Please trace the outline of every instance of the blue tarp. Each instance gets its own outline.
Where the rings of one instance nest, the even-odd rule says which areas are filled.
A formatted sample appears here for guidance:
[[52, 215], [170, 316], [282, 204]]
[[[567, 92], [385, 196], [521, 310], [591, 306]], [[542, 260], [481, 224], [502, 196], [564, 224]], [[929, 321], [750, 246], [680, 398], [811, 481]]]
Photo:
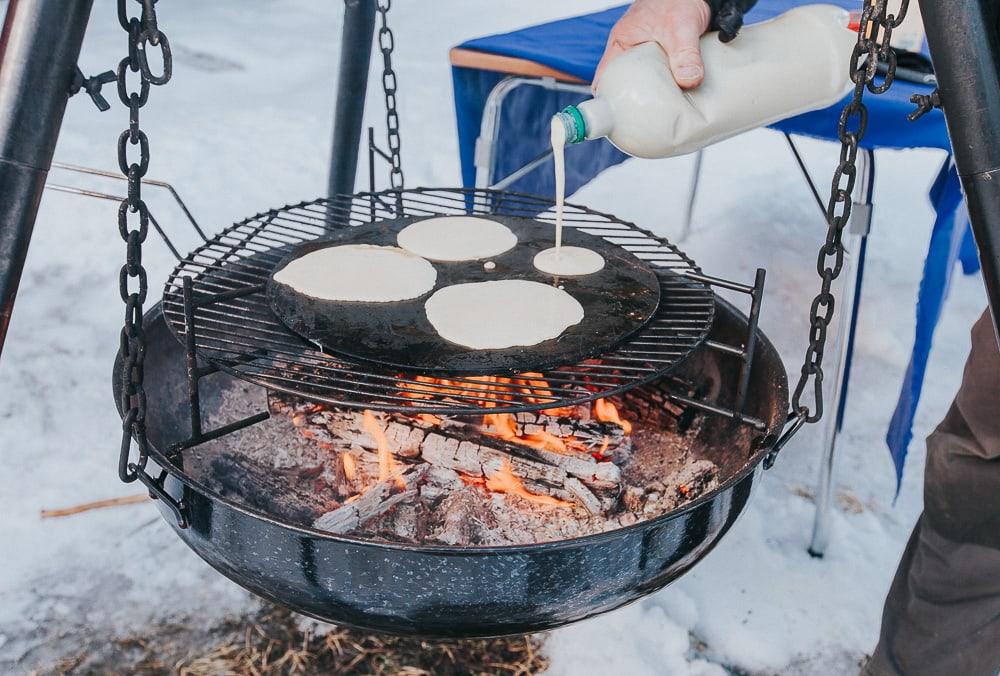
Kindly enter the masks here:
[[[962, 200], [958, 178], [948, 157], [929, 195], [937, 214], [916, 307], [917, 320], [913, 352], [887, 439], [900, 478], [934, 331], [956, 261], [961, 259], [966, 274], [978, 270], [974, 246], [964, 218], [955, 219]], [[626, 9], [624, 6], [464, 42], [462, 48], [534, 61], [590, 82], [612, 26]], [[548, 150], [548, 117], [559, 109], [588, 97], [582, 94], [553, 92], [539, 87], [520, 87], [506, 97], [502, 114], [494, 180], [503, 177]], [[870, 148], [904, 148], [927, 147], [951, 150], [942, 112], [935, 109], [911, 124], [905, 117], [915, 107], [909, 100], [914, 93], [930, 94], [930, 87], [897, 80], [886, 94], [865, 97], [869, 111], [868, 126], [863, 145]], [[505, 77], [503, 73], [455, 67], [453, 77], [463, 180], [467, 187], [475, 184], [475, 149], [487, 95]], [[571, 194], [605, 169], [629, 158], [604, 141], [567, 148], [567, 192]], [[783, 121], [772, 127], [788, 133], [834, 141], [842, 103]], [[554, 189], [551, 164], [545, 163], [507, 188], [512, 190], [550, 196]], [[768, 19], [802, 3], [791, 0], [761, 0], [748, 16], [750, 22]], [[858, 1], [832, 0], [833, 4], [852, 10], [861, 8]]]

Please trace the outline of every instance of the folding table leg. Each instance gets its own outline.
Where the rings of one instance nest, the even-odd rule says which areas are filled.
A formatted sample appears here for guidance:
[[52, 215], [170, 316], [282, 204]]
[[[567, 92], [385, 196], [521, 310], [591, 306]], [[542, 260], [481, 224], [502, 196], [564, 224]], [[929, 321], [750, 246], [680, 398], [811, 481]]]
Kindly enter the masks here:
[[[513, 91], [522, 86], [537, 86], [553, 91], [581, 93], [585, 95], [590, 93], [590, 85], [561, 82], [549, 77], [512, 76], [503, 79], [491, 90], [484, 105], [481, 127], [474, 154], [476, 170], [476, 188], [494, 188], [499, 181], [495, 176], [496, 170], [496, 155], [500, 132], [503, 108], [506, 97]], [[536, 166], [537, 158], [512, 173], [520, 175], [522, 170]]]
[[837, 350], [833, 355], [832, 372], [836, 374], [832, 394], [833, 410], [828, 413], [824, 426], [823, 452], [815, 497], [816, 508], [812, 536], [808, 551], [813, 557], [822, 557], [828, 547], [833, 493], [833, 467], [837, 437], [842, 428], [861, 292], [868, 235], [870, 230], [875, 169], [874, 152], [869, 149], [863, 149], [858, 153], [859, 167], [858, 185], [860, 193], [852, 206], [850, 233], [845, 242], [846, 250], [840, 306], [843, 310], [837, 328]]

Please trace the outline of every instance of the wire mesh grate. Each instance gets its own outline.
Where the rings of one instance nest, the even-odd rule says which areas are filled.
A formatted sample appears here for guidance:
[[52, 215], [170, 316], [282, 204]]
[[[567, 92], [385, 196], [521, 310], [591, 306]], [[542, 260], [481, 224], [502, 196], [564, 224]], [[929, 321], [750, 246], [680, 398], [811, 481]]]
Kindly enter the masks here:
[[[407, 216], [505, 214], [554, 223], [553, 203], [542, 198], [490, 190], [434, 189], [420, 188], [315, 200], [262, 213], [231, 226], [186, 257], [170, 275], [163, 294], [163, 311], [168, 324], [178, 338], [187, 341], [188, 325], [193, 326], [194, 352], [208, 364], [260, 386], [339, 406], [452, 415], [526, 411], [568, 406], [608, 396], [656, 379], [671, 371], [705, 339], [714, 317], [714, 294], [706, 284], [687, 278], [683, 274], [700, 272], [692, 260], [670, 243], [634, 225], [584, 207], [566, 204], [564, 227], [579, 228], [623, 248], [648, 263], [657, 274], [661, 288], [661, 306], [648, 324], [616, 349], [597, 358], [536, 373], [523, 373], [512, 377], [483, 376], [450, 377], [446, 380], [379, 368], [325, 353], [287, 328], [271, 311], [265, 291], [268, 278], [275, 265], [295, 246], [327, 235], [335, 229]], [[189, 278], [189, 299], [185, 302], [184, 279]]]

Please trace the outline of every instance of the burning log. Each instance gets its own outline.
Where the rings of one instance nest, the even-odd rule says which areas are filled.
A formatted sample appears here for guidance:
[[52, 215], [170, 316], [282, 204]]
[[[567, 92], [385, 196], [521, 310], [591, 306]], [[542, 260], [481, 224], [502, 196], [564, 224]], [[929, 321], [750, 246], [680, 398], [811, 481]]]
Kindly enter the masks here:
[[470, 441], [444, 436], [436, 432], [428, 433], [421, 447], [421, 458], [434, 466], [448, 468], [467, 476], [484, 479], [488, 482], [508, 473], [523, 481], [524, 488], [530, 493], [546, 496], [566, 502], [577, 502], [593, 513], [601, 513], [603, 503], [582, 482], [569, 476], [564, 469]]
[[[549, 466], [557, 467], [589, 484], [602, 488], [611, 488], [620, 484], [622, 474], [615, 463], [597, 460], [587, 451], [568, 451], [564, 453], [537, 448], [501, 438], [488, 429], [483, 430], [479, 425], [455, 419], [443, 419], [436, 425], [421, 418], [391, 414], [380, 422], [389, 445], [396, 457], [408, 460], [420, 459], [437, 464], [426, 456], [429, 445], [431, 457], [437, 457], [441, 451], [434, 447], [442, 444], [444, 439], [452, 439], [463, 444], [463, 454], [471, 457], [482, 452], [488, 455], [498, 453], [522, 460], [518, 466], [533, 466], [532, 474], [518, 475], [530, 479], [547, 476]], [[305, 408], [312, 409], [307, 413], [279, 405], [277, 411], [291, 414], [301, 432], [322, 443], [360, 455], [367, 451], [378, 451], [378, 440], [365, 428], [363, 412], [353, 410], [316, 409], [315, 405], [305, 403]], [[624, 452], [631, 442], [619, 430], [616, 435], [606, 423], [596, 422], [589, 430], [617, 441], [617, 447]], [[561, 429], [567, 424], [537, 416], [534, 424], [559, 425]], [[464, 472], [453, 463], [444, 466]]]
[[[626, 525], [661, 514], [715, 487], [717, 467], [709, 461], [687, 460], [680, 419], [688, 413], [671, 403], [667, 395], [656, 390], [572, 407], [514, 414], [488, 413], [476, 418], [445, 418], [426, 414], [378, 413], [329, 407], [275, 393], [268, 395], [274, 417], [289, 421], [299, 435], [330, 451], [325, 475], [340, 498], [307, 520], [316, 527], [333, 533], [351, 533], [395, 541], [496, 544], [570, 537]], [[679, 463], [656, 475], [647, 472], [651, 462]], [[665, 458], [663, 429], [674, 444]], [[631, 424], [642, 422], [632, 436]]]
[[327, 532], [339, 534], [347, 533], [357, 529], [373, 518], [383, 515], [393, 509], [397, 504], [417, 496], [419, 490], [418, 485], [429, 469], [426, 465], [411, 467], [398, 475], [381, 480], [341, 506], [320, 516], [313, 521], [313, 527]]
[[[422, 461], [436, 467], [455, 471], [471, 477], [490, 479], [508, 462], [515, 476], [522, 480], [529, 491], [561, 500], [578, 503], [594, 514], [608, 509], [615, 503], [621, 484], [621, 471], [615, 463], [596, 460], [589, 452], [564, 448], [561, 452], [547, 449], [548, 444], [538, 443], [538, 447], [519, 443], [524, 435], [529, 443], [540, 439], [530, 435], [551, 434], [553, 429], [568, 437], [571, 418], [556, 418], [542, 414], [522, 414], [518, 423], [512, 415], [486, 417], [498, 420], [485, 429], [480, 425], [454, 419], [440, 419], [429, 416], [405, 416], [397, 414], [386, 416], [373, 427], [372, 413], [319, 407], [308, 403], [299, 404], [287, 402], [276, 396], [272, 401], [272, 407], [289, 414], [301, 432], [318, 441], [358, 457], [362, 462], [371, 463], [379, 449], [387, 444], [398, 458], [408, 462]], [[616, 433], [611, 424], [598, 421], [583, 421], [588, 434], [614, 440], [621, 453], [630, 453], [630, 442], [618, 425]], [[499, 432], [497, 423], [510, 425]]]

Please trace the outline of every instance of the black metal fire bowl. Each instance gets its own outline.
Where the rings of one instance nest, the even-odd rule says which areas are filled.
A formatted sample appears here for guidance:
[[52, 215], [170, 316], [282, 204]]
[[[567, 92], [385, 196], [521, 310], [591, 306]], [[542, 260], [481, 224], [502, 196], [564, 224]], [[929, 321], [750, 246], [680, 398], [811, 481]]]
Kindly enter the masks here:
[[[702, 425], [707, 457], [720, 467], [721, 486], [673, 512], [620, 530], [568, 540], [532, 545], [493, 547], [419, 546], [377, 543], [290, 525], [212, 492], [163, 453], [187, 434], [187, 382], [183, 348], [168, 330], [158, 305], [144, 316], [147, 337], [146, 388], [149, 400], [147, 423], [151, 460], [168, 471], [164, 489], [182, 504], [189, 527], [179, 528], [173, 512], [159, 500], [160, 511], [184, 541], [214, 568], [254, 593], [318, 619], [371, 631], [442, 638], [486, 637], [547, 630], [612, 610], [663, 588], [695, 565], [720, 541], [744, 509], [762, 470], [760, 465], [784, 424], [788, 407], [787, 375], [775, 349], [761, 333], [757, 342], [746, 413], [766, 421], [768, 430], [749, 443], [746, 426], [714, 415]], [[679, 368], [705, 382], [734, 379], [733, 357], [702, 347]], [[720, 300], [711, 339], [739, 344], [746, 329], [746, 317]], [[202, 380], [202, 408], [220, 405], [224, 394], [259, 389], [221, 372]], [[117, 402], [121, 361], [119, 356], [113, 380]], [[725, 393], [734, 388], [725, 386], [712, 389]]]

